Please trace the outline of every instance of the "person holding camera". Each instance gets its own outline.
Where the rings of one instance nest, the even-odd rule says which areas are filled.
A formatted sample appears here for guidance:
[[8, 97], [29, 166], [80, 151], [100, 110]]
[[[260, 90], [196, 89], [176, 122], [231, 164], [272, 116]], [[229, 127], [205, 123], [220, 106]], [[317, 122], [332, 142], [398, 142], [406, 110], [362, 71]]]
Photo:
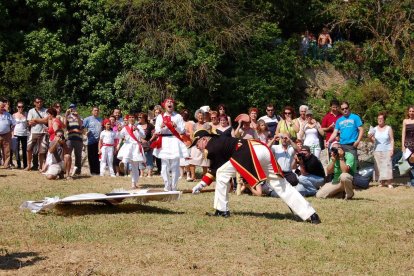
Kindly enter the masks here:
[[[75, 162], [74, 170], [73, 174], [81, 174], [82, 160], [83, 138], [82, 130], [83, 126], [83, 122], [76, 109], [76, 105], [72, 103], [69, 107], [65, 114], [66, 118], [67, 125], [68, 137], [66, 142], [69, 150], [70, 156], [74, 150]], [[71, 167], [72, 161], [71, 156], [69, 162]]]
[[[289, 133], [280, 133], [274, 137], [271, 141], [269, 141], [268, 145], [271, 149], [275, 157], [277, 162], [282, 170], [284, 178], [293, 186], [296, 186], [299, 182], [296, 174], [292, 171], [292, 167], [295, 154], [299, 149], [296, 144], [292, 140]], [[279, 145], [274, 145], [276, 140], [280, 140]]]
[[356, 167], [357, 165], [356, 160], [353, 154], [349, 152], [345, 152], [342, 146], [339, 142], [333, 142], [331, 146], [331, 159], [327, 167], [327, 174], [333, 173], [333, 177], [332, 182], [327, 183], [323, 186], [320, 189], [316, 194], [316, 198], [339, 198], [350, 199], [354, 196], [353, 185], [353, 176], [356, 171]]
[[295, 188], [304, 196], [313, 196], [317, 194], [317, 189], [321, 187], [324, 183], [325, 179], [325, 172], [322, 164], [320, 160], [316, 156], [312, 154], [309, 146], [302, 146], [300, 152], [296, 154], [293, 166], [299, 165], [300, 175], [298, 178], [299, 183]]
[[54, 140], [51, 141], [49, 146], [48, 153], [48, 165], [47, 170], [45, 173], [47, 180], [54, 180], [59, 178], [64, 179], [64, 172], [69, 175], [70, 168], [70, 164], [68, 167], [68, 162], [64, 162], [64, 159], [67, 159], [68, 148], [67, 146], [62, 128], [55, 131]]

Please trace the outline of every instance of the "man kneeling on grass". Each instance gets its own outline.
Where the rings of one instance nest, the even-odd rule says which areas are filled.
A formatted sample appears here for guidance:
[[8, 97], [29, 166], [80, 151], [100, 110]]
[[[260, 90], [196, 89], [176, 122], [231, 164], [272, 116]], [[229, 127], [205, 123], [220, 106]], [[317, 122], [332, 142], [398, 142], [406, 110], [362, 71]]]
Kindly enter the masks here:
[[334, 176], [332, 182], [327, 183], [319, 189], [316, 195], [317, 198], [339, 198], [350, 199], [354, 196], [353, 185], [353, 176], [356, 170], [356, 162], [355, 158], [353, 154], [349, 152], [345, 152], [341, 145], [337, 142], [333, 142], [331, 146], [331, 158], [327, 168], [327, 174], [333, 174]]
[[316, 224], [321, 222], [319, 217], [306, 199], [281, 176], [281, 171], [275, 160], [274, 156], [268, 146], [257, 140], [253, 140], [239, 139], [231, 137], [221, 137], [210, 133], [206, 130], [197, 130], [193, 135], [193, 141], [190, 147], [195, 146], [205, 154], [206, 158], [210, 160], [210, 165], [209, 172], [203, 176], [202, 181], [197, 184], [193, 189], [194, 194], [198, 193], [205, 187], [213, 182], [216, 177], [216, 184], [214, 206], [216, 210], [213, 216], [230, 217], [229, 204], [229, 192], [230, 182], [237, 172], [252, 186], [258, 185], [258, 183], [267, 179], [271, 187], [288, 206], [296, 214], [302, 219]]
[[55, 131], [55, 139], [50, 143], [46, 162], [47, 164], [47, 170], [45, 173], [47, 179], [52, 180], [59, 178], [64, 179], [64, 173], [65, 169], [68, 175], [70, 168], [65, 168], [66, 165], [67, 167], [67, 162], [64, 162], [64, 155], [68, 153], [69, 151], [65, 141], [62, 128]]

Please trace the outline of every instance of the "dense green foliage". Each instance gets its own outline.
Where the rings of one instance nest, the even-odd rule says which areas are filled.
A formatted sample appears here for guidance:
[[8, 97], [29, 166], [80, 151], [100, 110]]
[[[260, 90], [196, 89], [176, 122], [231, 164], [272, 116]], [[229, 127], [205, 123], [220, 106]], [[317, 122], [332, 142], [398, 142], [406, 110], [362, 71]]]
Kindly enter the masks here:
[[[275, 102], [277, 110], [287, 103], [296, 106], [306, 102], [321, 114], [326, 111], [329, 98], [348, 99], [367, 122], [374, 124], [378, 110], [389, 110], [391, 124], [399, 127], [406, 105], [414, 103], [413, 72], [413, 1], [381, 1], [377, 0], [349, 1], [302, 0], [298, 1], [176, 0], [136, 0], [132, 1], [98, 0], [7, 0], [0, 3], [0, 95], [15, 102], [18, 98], [28, 102], [36, 95], [44, 96], [48, 105], [57, 100], [65, 104], [75, 102], [86, 106], [99, 105], [107, 112], [116, 105], [130, 111], [147, 110], [167, 96], [175, 96], [180, 106], [193, 109], [206, 104], [214, 107], [219, 103], [227, 103], [233, 116], [253, 105], [262, 109], [267, 102]], [[336, 43], [330, 61], [350, 79], [346, 86], [326, 91], [320, 99], [308, 99], [299, 84], [306, 66], [321, 66], [320, 62], [302, 58], [299, 49], [298, 34], [308, 29], [317, 34], [326, 23], [335, 34], [339, 33], [350, 40]]]

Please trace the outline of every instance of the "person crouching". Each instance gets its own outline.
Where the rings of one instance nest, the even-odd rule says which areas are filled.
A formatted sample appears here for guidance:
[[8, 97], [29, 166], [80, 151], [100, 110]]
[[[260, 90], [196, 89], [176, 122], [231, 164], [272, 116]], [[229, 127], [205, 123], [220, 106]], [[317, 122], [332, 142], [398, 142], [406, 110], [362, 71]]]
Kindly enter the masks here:
[[69, 172], [70, 168], [67, 168], [64, 161], [64, 157], [69, 151], [67, 146], [62, 128], [55, 131], [55, 135], [54, 139], [50, 143], [48, 151], [48, 158], [49, 162], [47, 170], [45, 173], [47, 179], [54, 180], [59, 178], [64, 179], [64, 171]]

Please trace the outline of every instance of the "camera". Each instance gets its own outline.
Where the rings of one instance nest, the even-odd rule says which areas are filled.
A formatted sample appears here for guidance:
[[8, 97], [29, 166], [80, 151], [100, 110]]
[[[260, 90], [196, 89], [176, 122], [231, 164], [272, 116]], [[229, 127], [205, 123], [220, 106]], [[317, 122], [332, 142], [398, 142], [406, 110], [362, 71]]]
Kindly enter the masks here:
[[300, 152], [301, 153], [297, 153], [297, 157], [300, 159], [303, 159], [305, 156], [305, 154]]
[[59, 138], [59, 141], [65, 141], [65, 138], [63, 134], [59, 135], [57, 135], [55, 136]]
[[331, 151], [334, 155], [338, 155], [338, 148], [332, 148]]

